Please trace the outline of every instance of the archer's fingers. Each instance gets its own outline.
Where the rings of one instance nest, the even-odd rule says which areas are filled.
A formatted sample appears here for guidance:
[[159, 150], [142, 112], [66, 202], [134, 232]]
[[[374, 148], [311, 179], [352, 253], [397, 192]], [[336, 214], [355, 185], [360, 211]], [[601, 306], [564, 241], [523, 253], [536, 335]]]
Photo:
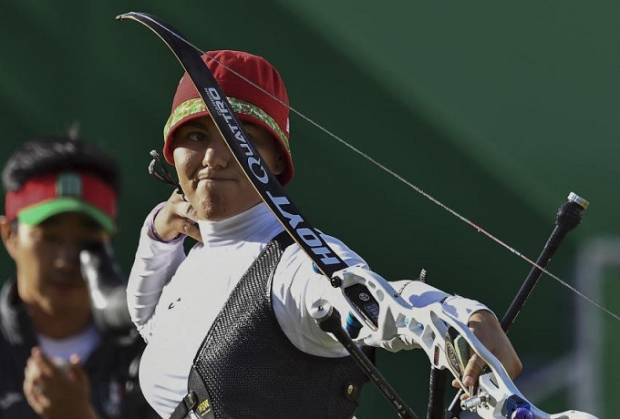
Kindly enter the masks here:
[[182, 217], [188, 219], [192, 221], [197, 221], [197, 214], [195, 210], [189, 202], [185, 201], [182, 202], [178, 204], [177, 205], [177, 214]]
[[455, 378], [454, 378], [451, 383], [451, 386], [456, 389], [459, 390], [463, 389], [459, 383], [459, 381]]
[[197, 220], [197, 215], [195, 210], [189, 202], [182, 202], [177, 205], [177, 214], [183, 218], [183, 224], [181, 228], [183, 234], [189, 236], [198, 241], [202, 243], [202, 238], [198, 227]]
[[178, 190], [178, 188], [175, 188], [172, 192], [168, 199], [168, 202], [173, 203], [177, 202], [181, 202], [185, 200], [185, 197], [182, 191]]
[[476, 384], [479, 376], [485, 364], [478, 355], [474, 354], [469, 360], [463, 374], [463, 384], [468, 387], [477, 385]]
[[191, 237], [199, 242], [202, 242], [202, 237], [199, 229], [198, 224], [190, 220], [189, 220], [184, 223], [184, 224], [182, 228], [184, 234]]

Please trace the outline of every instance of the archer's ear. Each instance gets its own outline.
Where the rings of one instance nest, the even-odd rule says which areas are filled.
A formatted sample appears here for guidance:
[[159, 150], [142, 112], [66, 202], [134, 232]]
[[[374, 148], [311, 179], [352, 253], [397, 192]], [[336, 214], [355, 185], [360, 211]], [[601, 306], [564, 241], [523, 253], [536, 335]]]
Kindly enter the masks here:
[[0, 216], [0, 234], [4, 245], [11, 258], [15, 259], [17, 244], [17, 230], [13, 227], [11, 222], [4, 216]]

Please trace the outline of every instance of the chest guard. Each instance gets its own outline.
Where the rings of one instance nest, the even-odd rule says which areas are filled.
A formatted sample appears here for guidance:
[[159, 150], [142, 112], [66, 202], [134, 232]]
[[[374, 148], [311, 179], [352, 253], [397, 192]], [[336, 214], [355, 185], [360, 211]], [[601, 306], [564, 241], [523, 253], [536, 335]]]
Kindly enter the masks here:
[[310, 355], [298, 350], [288, 339], [280, 327], [272, 309], [271, 292], [273, 275], [285, 248], [293, 242], [287, 233], [282, 233], [270, 242], [239, 282], [211, 327], [196, 356], [189, 378], [189, 392], [170, 419], [185, 418], [191, 410], [200, 418], [231, 419], [254, 418], [284, 419], [297, 418], [315, 418], [338, 419], [351, 418], [355, 410], [360, 389], [367, 379], [350, 357], [336, 358], [327, 358]]

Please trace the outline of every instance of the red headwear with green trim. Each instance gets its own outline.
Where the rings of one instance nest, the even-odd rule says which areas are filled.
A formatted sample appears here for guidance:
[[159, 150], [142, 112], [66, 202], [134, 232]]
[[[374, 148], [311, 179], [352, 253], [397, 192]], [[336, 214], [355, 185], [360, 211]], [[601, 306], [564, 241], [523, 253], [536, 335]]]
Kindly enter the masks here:
[[23, 224], [36, 225], [55, 215], [66, 212], [80, 212], [92, 218], [110, 232], [115, 231], [115, 221], [117, 213], [117, 194], [113, 187], [97, 176], [83, 171], [65, 171], [46, 174], [29, 179], [17, 190], [7, 192], [5, 198], [5, 211], [7, 219], [11, 221], [17, 219]]
[[[220, 50], [206, 52], [202, 57], [229, 100], [238, 119], [260, 126], [268, 131], [272, 135], [281, 151], [287, 164], [285, 170], [277, 177], [281, 184], [285, 185], [293, 178], [294, 170], [289, 143], [289, 102], [285, 85], [277, 70], [264, 58], [241, 51]], [[171, 114], [164, 128], [164, 141], [163, 154], [168, 163], [173, 164], [173, 141], [175, 130], [188, 121], [209, 115], [209, 112], [189, 76], [186, 72], [181, 79], [173, 100]], [[254, 86], [242, 78], [247, 79], [261, 88]]]

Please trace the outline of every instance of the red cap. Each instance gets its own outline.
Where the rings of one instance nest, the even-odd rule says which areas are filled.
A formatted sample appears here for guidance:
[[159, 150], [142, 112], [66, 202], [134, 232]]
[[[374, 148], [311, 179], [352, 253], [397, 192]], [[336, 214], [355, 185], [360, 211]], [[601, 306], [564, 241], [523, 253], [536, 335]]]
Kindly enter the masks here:
[[[277, 70], [264, 58], [241, 51], [221, 50], [204, 53], [202, 58], [223, 90], [239, 120], [258, 125], [267, 130], [273, 137], [287, 163], [285, 169], [277, 178], [284, 186], [293, 178], [294, 170], [289, 143], [289, 102], [285, 85]], [[167, 163], [174, 164], [172, 144], [175, 130], [185, 122], [209, 115], [209, 112], [189, 76], [186, 72], [180, 81], [174, 97], [170, 116], [164, 128], [164, 142], [163, 153]], [[235, 73], [239, 74], [265, 91], [252, 85]]]

